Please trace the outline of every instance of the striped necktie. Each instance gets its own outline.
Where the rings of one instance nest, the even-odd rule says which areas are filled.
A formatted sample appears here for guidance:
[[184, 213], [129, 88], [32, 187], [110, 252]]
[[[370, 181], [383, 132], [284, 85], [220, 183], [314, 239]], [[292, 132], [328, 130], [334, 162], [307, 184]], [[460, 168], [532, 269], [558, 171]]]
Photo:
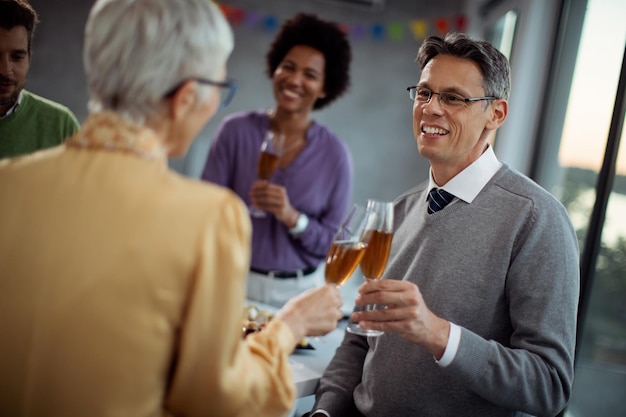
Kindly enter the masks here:
[[429, 193], [428, 204], [428, 214], [432, 214], [442, 209], [447, 205], [454, 199], [454, 195], [451, 194], [440, 188], [432, 188]]

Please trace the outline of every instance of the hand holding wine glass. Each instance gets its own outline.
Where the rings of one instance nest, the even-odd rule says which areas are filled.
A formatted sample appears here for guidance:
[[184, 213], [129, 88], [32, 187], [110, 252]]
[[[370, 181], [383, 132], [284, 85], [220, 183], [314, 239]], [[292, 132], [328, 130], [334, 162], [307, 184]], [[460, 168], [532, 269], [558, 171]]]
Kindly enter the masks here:
[[[393, 236], [393, 203], [372, 200], [368, 200], [366, 208], [374, 214], [371, 219], [364, 232], [365, 236], [364, 240], [368, 242], [368, 244], [360, 264], [361, 270], [366, 280], [372, 280], [381, 278], [385, 269], [389, 255]], [[367, 330], [360, 327], [358, 323], [351, 321], [347, 327], [347, 331], [356, 334], [367, 336], [380, 336], [384, 332], [377, 330]], [[370, 305], [360, 308], [365, 310], [374, 309], [375, 305]], [[360, 307], [355, 307], [356, 311]]]
[[[267, 130], [268, 131], [261, 145], [260, 153], [257, 165], [257, 177], [262, 180], [269, 181], [277, 168], [281, 157], [284, 151], [284, 135]], [[268, 214], [266, 212], [252, 205], [249, 208], [250, 214], [254, 217], [264, 217]]]

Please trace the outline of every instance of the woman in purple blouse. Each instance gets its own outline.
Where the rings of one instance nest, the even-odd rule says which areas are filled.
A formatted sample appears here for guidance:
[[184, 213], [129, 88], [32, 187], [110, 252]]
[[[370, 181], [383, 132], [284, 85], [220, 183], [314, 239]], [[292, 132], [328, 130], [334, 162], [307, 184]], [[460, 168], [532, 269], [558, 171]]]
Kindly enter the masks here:
[[[266, 55], [267, 74], [271, 79], [276, 104], [273, 109], [244, 112], [231, 115], [222, 121], [209, 152], [202, 179], [226, 186], [238, 194], [248, 205], [257, 207], [268, 214], [263, 217], [252, 217], [253, 227], [251, 268], [248, 279], [247, 298], [280, 307], [293, 295], [324, 283], [323, 262], [334, 235], [351, 202], [353, 177], [352, 160], [348, 147], [327, 128], [314, 121], [311, 116], [312, 111], [326, 107], [346, 91], [350, 82], [349, 70], [351, 50], [346, 34], [336, 23], [322, 20], [315, 15], [300, 13], [285, 22]], [[279, 166], [269, 181], [259, 180], [255, 174], [262, 141], [268, 131], [280, 133], [285, 137], [285, 150], [279, 161]]]

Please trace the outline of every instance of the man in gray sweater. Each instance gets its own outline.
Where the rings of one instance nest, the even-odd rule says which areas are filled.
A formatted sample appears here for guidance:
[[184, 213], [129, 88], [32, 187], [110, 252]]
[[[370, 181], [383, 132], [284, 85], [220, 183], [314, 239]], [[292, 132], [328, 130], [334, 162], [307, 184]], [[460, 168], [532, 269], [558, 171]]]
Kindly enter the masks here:
[[575, 233], [564, 207], [554, 197], [531, 180], [497, 160], [488, 139], [507, 118], [511, 68], [505, 56], [487, 42], [473, 40], [461, 34], [450, 34], [446, 38], [430, 37], [423, 42], [417, 58], [422, 70], [419, 84], [408, 89], [413, 103], [413, 128], [420, 154], [431, 162], [429, 180], [395, 199], [395, 234], [384, 280], [363, 283], [356, 305], [379, 304], [388, 308], [352, 314], [363, 328], [383, 330], [385, 335], [368, 338], [347, 333], [321, 380], [312, 414], [316, 416], [418, 417], [443, 416], [555, 416], [566, 406], [572, 390], [577, 307], [579, 292], [578, 246]]

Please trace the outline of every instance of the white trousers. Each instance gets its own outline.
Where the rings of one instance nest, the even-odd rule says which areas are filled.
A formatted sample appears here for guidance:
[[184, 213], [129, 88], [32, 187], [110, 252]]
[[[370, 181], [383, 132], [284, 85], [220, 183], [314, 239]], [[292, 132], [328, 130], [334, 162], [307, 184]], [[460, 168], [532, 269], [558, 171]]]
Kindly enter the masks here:
[[274, 278], [271, 272], [267, 275], [251, 271], [248, 273], [247, 286], [247, 299], [280, 308], [291, 298], [310, 288], [318, 287], [324, 285], [324, 265], [322, 264], [312, 273], [306, 276], [301, 275], [291, 278]]

